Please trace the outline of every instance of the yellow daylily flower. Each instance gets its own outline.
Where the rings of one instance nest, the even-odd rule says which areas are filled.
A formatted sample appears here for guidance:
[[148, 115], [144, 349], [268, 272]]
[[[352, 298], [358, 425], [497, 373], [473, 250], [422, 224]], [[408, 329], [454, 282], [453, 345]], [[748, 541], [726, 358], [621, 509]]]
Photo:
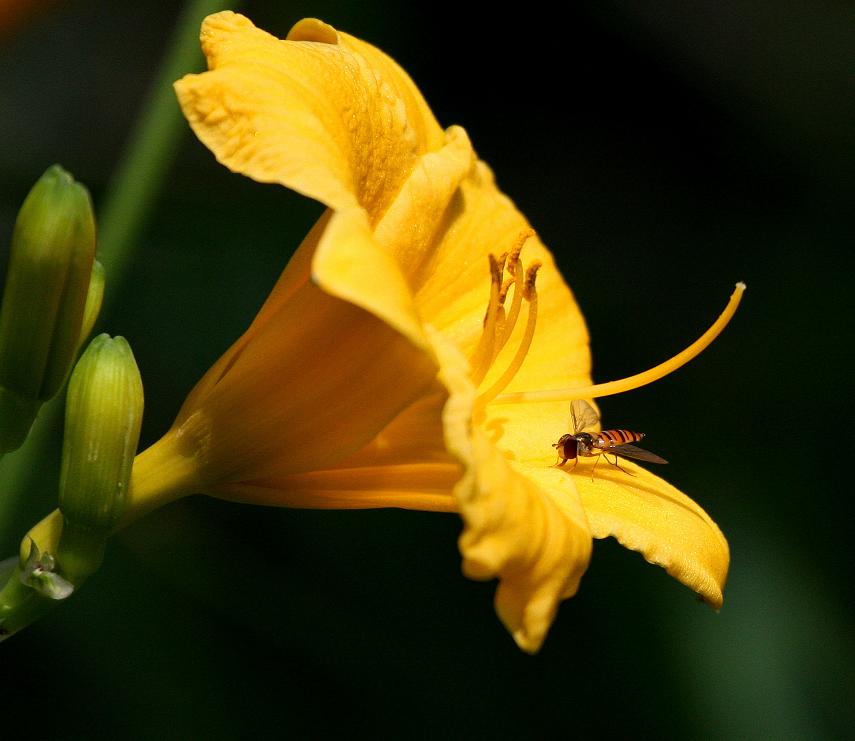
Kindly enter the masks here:
[[[322, 508], [399, 507], [460, 513], [464, 527], [459, 542], [466, 576], [497, 580], [496, 611], [521, 648], [532, 653], [540, 647], [560, 601], [574, 594], [590, 557], [592, 538], [612, 535], [664, 568], [715, 606], [720, 605], [729, 560], [727, 542], [700, 506], [645, 470], [632, 465], [633, 478], [618, 472], [556, 469], [552, 444], [566, 429], [568, 400], [603, 395], [646, 383], [687, 361], [713, 340], [735, 310], [739, 289], [723, 316], [697, 343], [658, 369], [607, 388], [591, 386], [588, 337], [582, 315], [547, 250], [474, 153], [466, 133], [457, 126], [442, 130], [410, 77], [382, 52], [317, 20], [301, 20], [282, 41], [261, 30], [241, 15], [225, 11], [206, 18], [200, 36], [210, 70], [175, 83], [180, 104], [196, 135], [226, 167], [259, 181], [280, 184], [323, 203], [327, 210], [302, 243], [251, 326], [192, 390], [170, 431], [135, 461], [125, 522], [182, 495], [201, 492], [236, 501], [282, 506]], [[43, 536], [58, 525], [46, 520]]]

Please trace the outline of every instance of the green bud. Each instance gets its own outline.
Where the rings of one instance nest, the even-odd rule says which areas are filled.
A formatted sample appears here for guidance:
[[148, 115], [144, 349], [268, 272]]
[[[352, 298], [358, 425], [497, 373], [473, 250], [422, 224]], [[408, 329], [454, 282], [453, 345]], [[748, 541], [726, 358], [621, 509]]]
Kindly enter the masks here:
[[53, 397], [64, 382], [78, 349], [95, 253], [95, 226], [91, 203], [87, 190], [57, 165], [47, 170], [30, 192], [19, 211], [14, 230], [0, 316], [0, 453], [16, 449], [23, 442], [41, 403]]
[[68, 390], [58, 504], [65, 520], [57, 554], [62, 573], [75, 582], [96, 570], [103, 555], [104, 543], [124, 512], [131, 470], [138, 442], [143, 411], [143, 391], [140, 376], [130, 347], [125, 339], [101, 334], [90, 343], [71, 375]]

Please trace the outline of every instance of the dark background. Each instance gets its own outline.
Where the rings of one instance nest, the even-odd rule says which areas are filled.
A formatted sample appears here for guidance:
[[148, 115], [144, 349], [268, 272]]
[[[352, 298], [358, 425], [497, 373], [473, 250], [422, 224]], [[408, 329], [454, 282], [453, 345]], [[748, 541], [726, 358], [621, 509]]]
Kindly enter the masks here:
[[[706, 507], [730, 540], [733, 561], [724, 608], [716, 615], [660, 570], [611, 541], [598, 542], [579, 595], [564, 605], [539, 656], [519, 653], [492, 611], [493, 585], [473, 583], [460, 576], [455, 516], [395, 511], [327, 512], [256, 509], [196, 497], [160, 511], [114, 538], [103, 570], [68, 604], [3, 646], [5, 729], [16, 723], [45, 738], [226, 739], [273, 736], [488, 737], [844, 739], [854, 726], [853, 521], [847, 513], [851, 498], [852, 222], [855, 14], [850, 2], [597, 2], [568, 4], [564, 21], [535, 1], [503, 13], [494, 4], [295, 1], [243, 3], [254, 23], [281, 37], [303, 15], [314, 15], [380, 46], [411, 72], [443, 125], [462, 124], [509, 194], [553, 249], [590, 325], [596, 381], [622, 377], [656, 364], [692, 341], [718, 314], [737, 279], [749, 284], [743, 306], [722, 337], [694, 363], [651, 387], [601, 401], [606, 424], [646, 430], [652, 448], [670, 460], [667, 478]], [[101, 327], [132, 342], [146, 386], [145, 446], [164, 433], [193, 383], [247, 325], [320, 208], [280, 188], [256, 184], [221, 168], [188, 132], [140, 240], [129, 277]], [[149, 0], [126, 4], [68, 0], [35, 15], [0, 41], [0, 242], [5, 250], [15, 213], [30, 186], [47, 166], [58, 161], [89, 186], [99, 205], [155, 72], [180, 6]], [[4, 553], [55, 501], [55, 449], [6, 522]]]

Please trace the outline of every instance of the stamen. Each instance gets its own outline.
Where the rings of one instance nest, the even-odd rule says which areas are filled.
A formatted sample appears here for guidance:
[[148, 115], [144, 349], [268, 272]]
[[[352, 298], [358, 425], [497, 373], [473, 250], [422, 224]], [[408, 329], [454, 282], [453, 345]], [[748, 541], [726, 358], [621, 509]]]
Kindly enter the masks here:
[[513, 271], [514, 275], [513, 279], [514, 291], [513, 299], [502, 331], [494, 353], [494, 357], [501, 351], [509, 338], [515, 326], [522, 304], [524, 288], [523, 279], [523, 271], [517, 269], [517, 260], [513, 263], [509, 262], [509, 266], [513, 264]]
[[503, 291], [506, 295], [512, 283], [514, 287], [514, 295], [511, 307], [508, 313], [504, 329], [501, 333], [494, 354], [494, 358], [503, 349], [513, 331], [520, 311], [523, 298], [523, 271], [519, 269], [521, 265], [519, 258], [523, 247], [528, 240], [536, 235], [535, 231], [530, 228], [520, 232], [508, 256], [507, 268], [512, 277], [503, 286]]
[[529, 304], [526, 326], [522, 340], [509, 366], [491, 387], [477, 397], [475, 405], [476, 410], [481, 410], [501, 393], [504, 388], [509, 384], [521, 367], [530, 348], [536, 326], [537, 318], [538, 299], [535, 286], [536, 274], [541, 265], [539, 262], [534, 262], [525, 273], [524, 290], [524, 297]]
[[490, 294], [487, 310], [485, 315], [483, 331], [478, 345], [471, 359], [472, 377], [476, 385], [481, 382], [486, 374], [493, 359], [496, 334], [496, 322], [499, 304], [499, 297], [506, 254], [497, 259], [493, 254], [488, 255], [491, 279]]
[[501, 288], [503, 284], [503, 278], [509, 255], [509, 252], [504, 252], [497, 258], [491, 255], [490, 258], [490, 263], [491, 281], [495, 282], [499, 288], [499, 293], [501, 296]]
[[501, 294], [500, 297], [500, 302], [497, 308], [495, 327], [495, 336], [496, 340], [493, 345], [492, 354], [490, 361], [490, 366], [498, 355], [502, 348], [501, 338], [505, 335], [507, 328], [507, 318], [504, 306], [501, 303]]
[[[471, 379], [476, 387], [482, 383], [495, 359], [501, 351], [512, 333], [517, 320], [523, 299], [528, 299], [526, 292], [526, 280], [533, 282], [534, 271], [527, 271], [525, 279], [520, 261], [520, 254], [525, 242], [536, 234], [532, 229], [528, 228], [519, 232], [510, 250], [497, 258], [493, 254], [488, 255], [491, 279], [490, 296], [484, 320], [483, 332], [470, 361]], [[514, 296], [510, 311], [506, 314], [504, 305], [508, 292], [513, 285]], [[504, 280], [505, 268], [511, 276]]]
[[511, 286], [514, 285], [515, 280], [512, 276], [505, 279], [502, 285], [499, 296], [499, 303], [504, 304], [508, 292]]
[[508, 271], [511, 275], [516, 276], [516, 268], [519, 263], [519, 258], [523, 247], [528, 240], [537, 234], [531, 227], [523, 230], [518, 234], [516, 239], [510, 250], [508, 258], [507, 267]]
[[537, 271], [540, 269], [541, 265], [540, 261], [534, 261], [526, 271], [524, 291], [525, 293], [525, 298], [530, 302], [536, 299], [536, 293], [535, 284]]
[[492, 403], [508, 403], [562, 401], [596, 398], [620, 393], [644, 386], [673, 372], [694, 358], [710, 345], [715, 338], [719, 335], [735, 313], [746, 287], [744, 283], [738, 282], [724, 311], [707, 331], [691, 345], [670, 359], [644, 372], [620, 380], [581, 387], [536, 391], [513, 392], [497, 396]]

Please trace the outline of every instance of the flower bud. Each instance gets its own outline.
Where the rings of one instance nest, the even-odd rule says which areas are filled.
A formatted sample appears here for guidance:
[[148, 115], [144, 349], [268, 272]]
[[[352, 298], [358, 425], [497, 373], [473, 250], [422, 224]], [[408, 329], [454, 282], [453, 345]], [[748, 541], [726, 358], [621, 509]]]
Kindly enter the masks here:
[[76, 366], [69, 382], [59, 492], [59, 505], [65, 520], [58, 550], [58, 558], [62, 572], [74, 582], [97, 569], [103, 554], [104, 543], [123, 514], [132, 465], [138, 442], [143, 410], [143, 391], [140, 376], [130, 347], [125, 339], [101, 334], [92, 341]]
[[95, 251], [95, 226], [91, 203], [87, 190], [57, 165], [47, 170], [30, 192], [20, 210], [14, 229], [0, 317], [0, 453], [16, 449], [24, 441], [41, 403], [53, 397], [64, 382], [79, 346]]

